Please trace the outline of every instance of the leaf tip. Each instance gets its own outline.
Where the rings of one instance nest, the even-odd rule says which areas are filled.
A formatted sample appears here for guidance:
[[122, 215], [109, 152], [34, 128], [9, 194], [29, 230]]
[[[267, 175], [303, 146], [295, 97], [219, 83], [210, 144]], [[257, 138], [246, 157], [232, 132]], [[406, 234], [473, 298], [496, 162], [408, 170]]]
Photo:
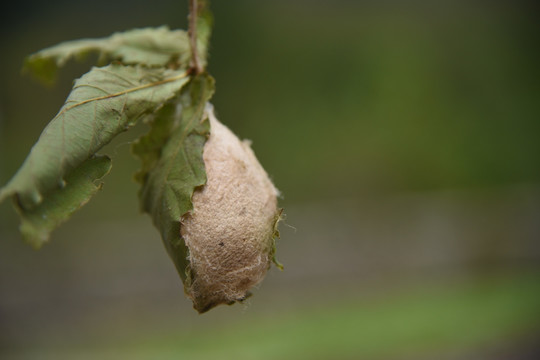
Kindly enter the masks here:
[[10, 194], [5, 187], [0, 189], [0, 203], [2, 203]]
[[37, 54], [33, 54], [25, 58], [21, 72], [24, 74], [29, 74], [43, 84], [43, 85], [50, 86], [55, 85], [58, 68], [58, 65], [54, 59], [42, 57]]
[[22, 224], [19, 228], [24, 241], [30, 245], [36, 251], [41, 249], [44, 244], [48, 242], [50, 235], [49, 233], [37, 233], [33, 230], [27, 229], [23, 229]]

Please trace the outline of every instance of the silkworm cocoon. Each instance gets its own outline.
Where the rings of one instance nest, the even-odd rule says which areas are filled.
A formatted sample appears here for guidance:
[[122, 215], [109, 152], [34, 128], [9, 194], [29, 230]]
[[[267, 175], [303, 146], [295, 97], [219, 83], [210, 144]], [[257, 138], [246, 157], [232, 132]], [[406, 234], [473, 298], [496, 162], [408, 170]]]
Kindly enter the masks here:
[[189, 250], [190, 274], [191, 281], [186, 284], [186, 293], [192, 299], [195, 309], [201, 313], [206, 311], [219, 304], [231, 304], [245, 299], [249, 294], [249, 289], [262, 281], [273, 260], [275, 228], [280, 212], [277, 206], [278, 191], [274, 186], [255, 156], [248, 141], [242, 141], [226, 127], [217, 120], [212, 111], [209, 111], [210, 135], [204, 147], [203, 158], [207, 175], [207, 184], [195, 191], [192, 198], [193, 210], [181, 218], [181, 234]]

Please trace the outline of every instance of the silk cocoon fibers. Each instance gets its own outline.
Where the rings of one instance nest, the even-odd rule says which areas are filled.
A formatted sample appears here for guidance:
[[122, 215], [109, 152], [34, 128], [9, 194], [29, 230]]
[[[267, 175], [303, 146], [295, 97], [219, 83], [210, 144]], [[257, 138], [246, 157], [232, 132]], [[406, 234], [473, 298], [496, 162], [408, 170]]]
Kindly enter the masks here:
[[231, 304], [245, 299], [249, 294], [249, 289], [261, 282], [270, 266], [274, 255], [274, 238], [280, 211], [277, 206], [277, 197], [279, 193], [258, 161], [248, 141], [242, 141], [225, 126], [218, 121], [212, 111], [209, 109], [210, 135], [204, 147], [203, 156], [208, 183], [195, 191], [192, 197], [193, 210], [181, 218], [181, 234], [189, 251], [188, 259], [190, 263], [190, 280], [186, 285], [186, 293], [193, 300], [194, 308], [202, 313], [219, 304]]

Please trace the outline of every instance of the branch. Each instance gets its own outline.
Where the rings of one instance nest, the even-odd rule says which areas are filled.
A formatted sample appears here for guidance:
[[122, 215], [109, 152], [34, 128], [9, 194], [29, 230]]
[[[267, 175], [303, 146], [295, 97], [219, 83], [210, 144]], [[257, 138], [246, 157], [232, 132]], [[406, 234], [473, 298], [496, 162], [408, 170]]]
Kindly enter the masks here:
[[188, 32], [190, 43], [191, 50], [192, 54], [192, 63], [191, 61], [192, 70], [195, 74], [199, 74], [203, 72], [203, 69], [200, 62], [197, 45], [197, 26], [198, 4], [198, 0], [190, 0], [189, 5], [189, 25]]

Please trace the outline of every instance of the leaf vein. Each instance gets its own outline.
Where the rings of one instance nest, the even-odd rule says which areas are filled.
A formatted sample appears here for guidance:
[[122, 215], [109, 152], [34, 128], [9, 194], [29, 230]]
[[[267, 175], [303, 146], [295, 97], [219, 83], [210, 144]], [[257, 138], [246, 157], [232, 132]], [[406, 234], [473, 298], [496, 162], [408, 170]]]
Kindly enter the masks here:
[[103, 96], [93, 98], [84, 100], [70, 106], [65, 107], [60, 111], [59, 115], [74, 108], [94, 101], [98, 101], [112, 98], [116, 97], [137, 91], [157, 86], [176, 81], [180, 80], [188, 76], [187, 71], [185, 73], [158, 81], [153, 82], [138, 86], [128, 89], [114, 93]]

